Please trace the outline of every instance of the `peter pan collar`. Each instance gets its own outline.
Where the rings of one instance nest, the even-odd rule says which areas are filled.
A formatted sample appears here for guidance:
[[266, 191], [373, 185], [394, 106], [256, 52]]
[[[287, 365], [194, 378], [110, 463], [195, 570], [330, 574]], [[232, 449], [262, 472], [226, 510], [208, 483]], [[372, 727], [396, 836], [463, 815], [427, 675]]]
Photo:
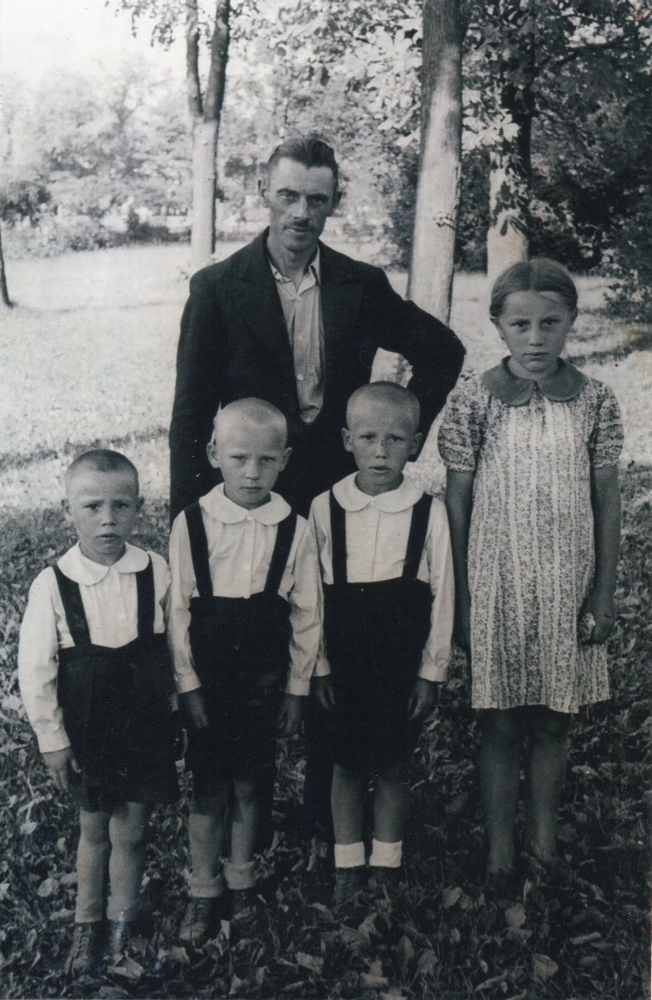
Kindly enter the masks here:
[[110, 571], [121, 573], [135, 573], [144, 570], [149, 562], [149, 554], [143, 550], [126, 542], [124, 555], [113, 566], [106, 566], [91, 560], [84, 556], [78, 542], [58, 560], [58, 565], [64, 575], [83, 586], [94, 586], [103, 580]]
[[291, 510], [290, 506], [279, 494], [271, 493], [269, 502], [259, 507], [252, 509], [243, 508], [231, 501], [224, 493], [224, 483], [221, 483], [200, 499], [199, 503], [209, 516], [226, 524], [233, 524], [248, 520], [255, 520], [262, 524], [269, 525], [277, 524], [286, 518]]
[[586, 377], [571, 364], [558, 358], [558, 367], [555, 372], [538, 381], [522, 378], [513, 374], [508, 367], [509, 356], [497, 366], [484, 372], [482, 376], [482, 383], [489, 392], [508, 405], [519, 406], [529, 402], [536, 384], [542, 394], [552, 401], [566, 401], [578, 395], [586, 381]]
[[333, 492], [338, 503], [347, 511], [354, 512], [362, 510], [369, 506], [377, 508], [386, 513], [397, 513], [412, 507], [423, 495], [422, 491], [418, 489], [405, 477], [397, 489], [385, 492], [375, 496], [371, 496], [361, 491], [355, 483], [357, 473], [352, 473], [333, 486]]

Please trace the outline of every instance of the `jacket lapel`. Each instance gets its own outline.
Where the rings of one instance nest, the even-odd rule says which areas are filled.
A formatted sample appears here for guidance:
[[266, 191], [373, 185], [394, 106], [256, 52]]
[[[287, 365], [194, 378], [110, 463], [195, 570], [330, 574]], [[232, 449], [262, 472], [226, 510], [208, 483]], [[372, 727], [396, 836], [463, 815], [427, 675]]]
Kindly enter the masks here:
[[348, 263], [348, 259], [320, 242], [321, 280], [321, 299], [327, 372], [339, 350], [346, 341], [357, 320], [363, 297], [363, 286]]
[[234, 276], [233, 287], [233, 300], [246, 323], [268, 347], [280, 356], [285, 355], [291, 362], [291, 351], [280, 299], [267, 257], [265, 243], [268, 230], [264, 230], [247, 248], [248, 253], [243, 254], [239, 267]]

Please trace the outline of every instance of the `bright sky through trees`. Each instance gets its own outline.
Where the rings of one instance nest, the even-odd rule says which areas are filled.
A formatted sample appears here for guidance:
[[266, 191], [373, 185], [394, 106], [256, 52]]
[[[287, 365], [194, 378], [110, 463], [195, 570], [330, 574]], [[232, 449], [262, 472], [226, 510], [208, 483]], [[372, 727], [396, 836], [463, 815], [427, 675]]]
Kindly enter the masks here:
[[132, 37], [129, 16], [122, 12], [116, 15], [114, 6], [106, 7], [103, 0], [2, 0], [2, 72], [4, 77], [14, 76], [36, 82], [43, 74], [57, 67], [83, 70], [86, 66], [100, 62], [109, 64], [125, 55], [139, 53], [161, 65], [183, 73], [183, 46], [179, 42], [167, 53], [158, 46], [153, 49], [150, 45], [150, 32], [145, 21], [140, 25], [137, 38]]

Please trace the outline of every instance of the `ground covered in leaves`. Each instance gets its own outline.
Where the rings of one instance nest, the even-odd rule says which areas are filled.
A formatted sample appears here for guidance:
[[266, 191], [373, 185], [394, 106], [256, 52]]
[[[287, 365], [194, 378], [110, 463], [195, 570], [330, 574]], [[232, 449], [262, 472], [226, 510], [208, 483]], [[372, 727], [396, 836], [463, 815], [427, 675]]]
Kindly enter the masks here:
[[[216, 937], [197, 953], [179, 948], [175, 935], [184, 905], [184, 872], [188, 864], [185, 829], [186, 802], [155, 815], [150, 832], [146, 878], [154, 929], [152, 938], [138, 940], [129, 962], [97, 978], [69, 983], [62, 974], [74, 917], [76, 823], [74, 811], [47, 781], [19, 700], [15, 673], [17, 632], [30, 580], [72, 541], [57, 509], [4, 517], [0, 545], [0, 657], [3, 669], [0, 699], [0, 995], [4, 997], [197, 997], [404, 998], [542, 1000], [592, 998], [638, 1000], [649, 995], [648, 953], [649, 793], [646, 765], [652, 719], [649, 695], [652, 626], [649, 615], [652, 580], [652, 472], [631, 467], [623, 476], [625, 519], [618, 599], [618, 626], [611, 640], [613, 699], [576, 719], [558, 832], [564, 867], [554, 877], [525, 865], [516, 896], [500, 901], [482, 889], [484, 834], [478, 793], [476, 720], [470, 709], [466, 668], [459, 657], [415, 755], [412, 774], [413, 798], [406, 844], [407, 887], [395, 904], [379, 898], [353, 919], [334, 920], [324, 889], [307, 869], [308, 851], [299, 834], [299, 809], [303, 772], [301, 740], [281, 748], [275, 819], [278, 832], [273, 849], [260, 859], [259, 906], [252, 919], [222, 923]], [[165, 551], [167, 510], [151, 503], [143, 518], [140, 543]]]

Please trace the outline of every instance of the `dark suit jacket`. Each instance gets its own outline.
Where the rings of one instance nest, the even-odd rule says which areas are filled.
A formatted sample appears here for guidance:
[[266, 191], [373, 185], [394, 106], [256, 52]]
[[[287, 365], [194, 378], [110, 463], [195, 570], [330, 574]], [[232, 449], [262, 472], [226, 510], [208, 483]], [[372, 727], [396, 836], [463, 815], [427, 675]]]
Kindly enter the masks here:
[[342, 445], [341, 429], [345, 424], [346, 404], [353, 391], [368, 381], [377, 347], [403, 355], [414, 368], [410, 388], [420, 400], [422, 430], [427, 431], [458, 377], [465, 351], [459, 340], [447, 327], [393, 291], [383, 270], [354, 260], [320, 243], [322, 316], [324, 328], [325, 390], [323, 409], [314, 424], [306, 426], [300, 418], [293, 359], [280, 299], [266, 254], [266, 232], [232, 256], [195, 274], [190, 283], [190, 295], [183, 314], [178, 350], [176, 391], [170, 432], [172, 517], [219, 482], [205, 455], [217, 409], [240, 397], [256, 396], [275, 404], [287, 417], [293, 454], [276, 487], [300, 513], [306, 513], [311, 499], [354, 468]]

